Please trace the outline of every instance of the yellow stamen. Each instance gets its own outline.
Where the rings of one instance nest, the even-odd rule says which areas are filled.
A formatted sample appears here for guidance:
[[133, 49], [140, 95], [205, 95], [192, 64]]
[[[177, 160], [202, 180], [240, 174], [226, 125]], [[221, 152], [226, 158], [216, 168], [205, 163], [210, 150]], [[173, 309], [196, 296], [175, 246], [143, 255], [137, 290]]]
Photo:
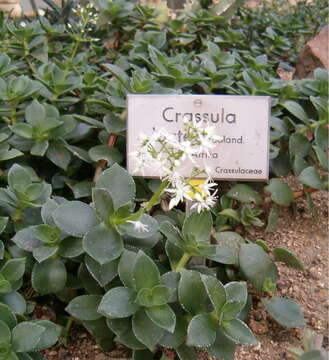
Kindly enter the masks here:
[[195, 197], [195, 193], [199, 193], [199, 194], [203, 195], [203, 190], [201, 186], [199, 186], [203, 184], [207, 181], [204, 179], [191, 179], [190, 181], [189, 179], [189, 184], [193, 187], [193, 191], [189, 192], [188, 196], [189, 195], [193, 200]]

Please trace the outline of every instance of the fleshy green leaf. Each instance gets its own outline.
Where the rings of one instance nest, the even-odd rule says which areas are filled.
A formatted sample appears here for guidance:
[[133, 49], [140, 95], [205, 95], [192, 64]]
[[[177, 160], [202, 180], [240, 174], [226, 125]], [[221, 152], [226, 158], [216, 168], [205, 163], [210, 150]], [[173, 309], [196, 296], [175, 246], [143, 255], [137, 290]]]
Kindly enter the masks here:
[[0, 344], [9, 344], [11, 340], [11, 333], [10, 329], [6, 323], [2, 320], [0, 320]]
[[177, 348], [176, 351], [178, 355], [180, 360], [196, 360], [198, 359], [198, 355], [196, 351], [193, 347], [188, 346], [184, 344], [183, 344]]
[[315, 189], [323, 190], [326, 188], [325, 187], [317, 170], [313, 167], [307, 167], [299, 174], [298, 179], [301, 183]]
[[201, 279], [200, 273], [190, 270], [182, 270], [181, 273], [181, 277], [178, 290], [179, 300], [183, 308], [187, 311], [194, 315], [206, 312], [209, 308], [210, 302], [204, 285]]
[[130, 329], [124, 333], [120, 334], [120, 336], [117, 336], [116, 341], [123, 344], [124, 345], [133, 350], [138, 350], [145, 349], [146, 346], [139, 341], [135, 335], [132, 329]]
[[27, 170], [21, 166], [17, 164], [14, 164], [10, 169], [8, 173], [8, 183], [11, 189], [19, 193], [24, 193], [27, 186], [31, 184], [31, 179], [29, 174]]
[[209, 297], [217, 314], [219, 314], [222, 308], [226, 301], [226, 292], [224, 287], [221, 282], [214, 277], [201, 274], [201, 278], [206, 290]]
[[62, 204], [54, 211], [53, 216], [55, 222], [58, 227], [64, 232], [73, 236], [82, 237], [91, 229], [97, 224], [97, 220], [95, 212], [90, 206], [82, 202], [78, 201], [71, 201]]
[[7, 217], [0, 216], [0, 234], [4, 231], [8, 223], [9, 218]]
[[108, 190], [111, 195], [113, 200], [114, 208], [117, 209], [122, 206], [131, 201], [135, 198], [136, 189], [134, 181], [130, 174], [124, 169], [117, 164], [114, 164], [108, 169], [103, 172], [99, 178], [96, 183], [96, 188], [103, 188]]
[[102, 223], [93, 228], [88, 232], [86, 234], [83, 239], [83, 248], [87, 254], [97, 261], [101, 265], [105, 264], [119, 257], [123, 250], [123, 242], [121, 237], [114, 228], [108, 228]]
[[104, 124], [108, 133], [113, 133], [117, 134], [126, 130], [126, 121], [117, 116], [110, 112], [105, 115], [103, 119]]
[[289, 157], [287, 153], [285, 151], [281, 150], [280, 149], [279, 155], [274, 159], [272, 159], [271, 164], [272, 162], [272, 167], [273, 171], [276, 176], [284, 176], [288, 175], [289, 171], [291, 170], [291, 166]]
[[146, 255], [143, 251], [140, 250], [135, 261], [133, 272], [133, 283], [136, 290], [141, 290], [139, 289], [147, 288], [151, 289], [152, 288], [160, 283], [160, 274], [158, 269], [156, 265], [150, 257]]
[[247, 283], [245, 282], [231, 282], [225, 285], [225, 290], [227, 295], [227, 299], [230, 301], [234, 301], [239, 303], [241, 305], [241, 309], [246, 305], [248, 293], [247, 290]]
[[95, 206], [98, 217], [106, 223], [110, 220], [110, 215], [112, 215], [114, 211], [112, 198], [109, 192], [105, 189], [98, 188], [94, 188], [92, 191], [93, 202]]
[[265, 230], [267, 232], [275, 232], [277, 229], [279, 217], [279, 209], [278, 205], [274, 204], [273, 205], [270, 210], [270, 212], [268, 216], [267, 226]]
[[13, 291], [13, 289], [9, 281], [5, 280], [2, 276], [0, 279], [0, 294], [4, 294], [11, 293], [9, 292]]
[[115, 148], [111, 148], [105, 145], [99, 145], [92, 147], [89, 151], [89, 155], [91, 159], [95, 162], [97, 162], [101, 160], [106, 160], [109, 166], [114, 164], [115, 163], [120, 163], [123, 159], [123, 157], [119, 150]]
[[329, 141], [328, 139], [329, 137], [327, 125], [319, 124], [316, 128], [314, 133], [315, 137], [316, 144], [323, 150], [327, 150], [329, 145]]
[[128, 90], [130, 89], [130, 79], [126, 73], [126, 72], [122, 70], [119, 66], [112, 64], [106, 63], [108, 64], [104, 64], [104, 68], [105, 67], [121, 82], [124, 87]]
[[258, 343], [255, 337], [251, 331], [245, 323], [238, 319], [232, 319], [231, 321], [223, 323], [222, 326], [224, 333], [226, 336], [237, 344], [244, 344], [257, 345]]
[[144, 309], [140, 309], [133, 317], [132, 324], [133, 331], [137, 339], [152, 351], [157, 344], [159, 340], [164, 334], [164, 330], [155, 324], [147, 315]]
[[96, 320], [102, 317], [102, 315], [98, 313], [98, 307], [103, 296], [97, 295], [83, 295], [75, 298], [69, 303], [65, 310], [71, 315], [80, 320], [89, 321]]
[[33, 268], [31, 279], [33, 288], [42, 295], [46, 294], [55, 293], [61, 291], [65, 287], [67, 279], [67, 274], [65, 266], [61, 260], [57, 259], [49, 259], [41, 263], [36, 263]]
[[311, 148], [311, 144], [307, 138], [307, 137], [299, 133], [295, 133], [289, 137], [289, 152], [291, 157], [298, 157], [302, 158], [306, 156], [309, 152]]
[[92, 163], [92, 160], [91, 160], [87, 151], [76, 146], [71, 145], [64, 143], [65, 148], [70, 151], [73, 155], [82, 160], [88, 163]]
[[[132, 360], [153, 360], [154, 358], [154, 353], [150, 351], [145, 349], [143, 350], [135, 350], [133, 353], [133, 355]], [[161, 360], [168, 360], [165, 358], [161, 358]]]
[[221, 322], [224, 322], [229, 321], [238, 317], [243, 307], [241, 303], [237, 301], [232, 301], [230, 300], [226, 302], [221, 311]]
[[131, 318], [127, 318], [129, 317], [125, 318], [116, 318], [118, 319], [107, 318], [106, 321], [107, 326], [117, 335], [119, 336], [122, 334], [123, 334], [131, 329]]
[[102, 122], [90, 117], [85, 116], [78, 114], [74, 114], [73, 116], [77, 119], [95, 127], [96, 128], [104, 129], [104, 126]]
[[167, 272], [161, 276], [161, 284], [171, 289], [171, 297], [169, 300], [169, 302], [176, 302], [178, 299], [178, 287], [180, 278], [180, 274], [179, 272], [171, 271], [169, 272]]
[[31, 126], [31, 125], [24, 123], [20, 123], [11, 127], [12, 132], [18, 136], [24, 139], [31, 140], [33, 137], [33, 129]]
[[2, 240], [0, 240], [0, 259], [1, 261], [4, 257], [5, 251], [5, 246]]
[[82, 182], [73, 183], [75, 184], [66, 183], [71, 189], [74, 195], [74, 198], [77, 199], [88, 197], [90, 197], [92, 193], [92, 189], [93, 185], [90, 181], [80, 181]]
[[237, 255], [239, 248], [235, 243], [227, 243], [227, 242], [220, 245], [200, 245], [197, 249], [197, 253], [201, 256], [214, 261], [224, 264], [237, 264], [238, 260]]
[[234, 360], [234, 355], [236, 347], [236, 344], [224, 334], [222, 330], [218, 326], [216, 334], [216, 339], [213, 345], [212, 345], [206, 350], [210, 353], [209, 354], [220, 359], [227, 360]]
[[240, 222], [240, 218], [238, 212], [232, 209], [228, 208], [227, 208], [218, 213], [219, 216], [224, 216], [229, 218], [238, 222]]
[[[17, 320], [15, 315], [8, 305], [1, 303], [0, 304], [0, 321], [2, 321], [7, 324], [10, 329], [11, 329], [17, 325]], [[0, 333], [1, 334], [1, 330]]]
[[177, 316], [176, 314], [176, 324], [174, 332], [175, 333], [171, 333], [167, 331], [166, 330], [163, 336], [159, 341], [159, 344], [165, 347], [170, 348], [176, 348], [180, 346], [185, 340], [187, 328], [187, 325], [185, 319], [181, 316]]
[[329, 169], [329, 165], [328, 154], [318, 146], [313, 146], [313, 148], [317, 156], [319, 163], [324, 170], [328, 171]]
[[34, 127], [38, 128], [42, 126], [45, 121], [46, 116], [45, 107], [36, 100], [34, 100], [30, 105], [26, 107], [25, 113], [25, 117], [27, 122], [28, 123]]
[[289, 206], [293, 200], [293, 193], [290, 187], [279, 179], [274, 178], [270, 180], [270, 184], [269, 185], [265, 187], [265, 191], [269, 192], [271, 195], [271, 199], [276, 203], [279, 205], [284, 206]]
[[41, 326], [46, 329], [45, 330], [41, 336], [41, 338], [37, 344], [36, 348], [34, 349], [40, 351], [48, 348], [52, 346], [57, 342], [59, 337], [61, 333], [61, 328], [59, 325], [55, 324], [50, 321], [40, 319], [42, 320], [36, 320], [32, 322], [36, 324]]
[[297, 256], [292, 252], [286, 249], [282, 248], [276, 248], [272, 251], [276, 261], [284, 262], [285, 264], [294, 268], [298, 270], [304, 270], [304, 268], [303, 264]]
[[226, 196], [232, 199], [237, 200], [244, 203], [250, 203], [252, 202], [256, 204], [256, 205], [260, 205], [262, 203], [262, 199], [259, 193], [257, 192], [249, 186], [244, 184], [238, 184], [234, 186], [227, 192]]
[[18, 258], [14, 259], [9, 259], [1, 269], [0, 274], [4, 276], [5, 279], [11, 283], [17, 281], [23, 277], [25, 271], [25, 267], [26, 259], [24, 258]]
[[271, 278], [275, 282], [277, 278], [277, 269], [275, 265], [271, 260], [267, 253], [259, 246], [255, 244], [242, 244], [239, 258], [241, 270], [244, 275], [254, 286], [257, 291], [262, 291], [262, 287], [264, 282], [266, 278]]
[[[21, 360], [18, 356], [14, 351], [13, 351], [9, 352], [9, 353], [6, 358], [6, 360]], [[20, 355], [24, 354], [26, 353], [17, 353]], [[43, 358], [39, 359], [41, 358], [35, 360], [44, 360]], [[35, 359], [31, 359], [31, 356], [30, 359], [26, 359], [29, 360], [33, 360]], [[23, 360], [25, 360], [24, 358]]]
[[108, 317], [113, 318], [124, 318], [132, 315], [138, 310], [139, 306], [135, 302], [136, 294], [131, 289], [123, 287], [117, 287], [110, 290], [106, 293], [101, 301], [100, 306], [99, 304], [98, 312]]
[[145, 309], [147, 316], [158, 326], [172, 333], [174, 332], [176, 324], [176, 316], [174, 312], [168, 304], [164, 304], [164, 305], [155, 306], [146, 308]]
[[36, 324], [32, 322], [25, 321], [20, 323], [13, 329], [12, 334], [12, 347], [14, 351], [19, 352], [28, 352], [36, 350], [38, 344], [41, 339], [41, 337], [46, 330], [46, 328], [42, 326]]
[[0, 149], [0, 161], [4, 161], [13, 159], [21, 156], [25, 154], [24, 153], [14, 148], [13, 148], [9, 150], [9, 146], [7, 149]]
[[173, 224], [168, 221], [165, 221], [161, 223], [160, 228], [161, 233], [166, 237], [168, 241], [176, 245], [177, 246], [181, 246], [181, 248], [184, 244], [184, 241], [180, 232], [177, 227], [176, 228]]
[[[48, 199], [41, 209], [41, 216], [44, 223], [45, 224], [55, 227], [56, 225], [53, 219], [52, 215], [53, 213], [57, 208], [60, 204], [60, 202], [56, 201], [53, 199]], [[67, 202], [66, 200], [63, 202]]]
[[308, 116], [304, 110], [301, 105], [294, 101], [288, 100], [281, 105], [286, 109], [292, 114], [304, 123], [307, 124], [309, 124], [310, 120]]
[[[100, 344], [103, 350], [105, 351], [110, 349], [113, 348], [113, 342], [112, 344], [113, 335], [112, 331], [110, 329], [107, 324], [106, 320], [104, 317], [100, 318], [101, 319], [90, 321], [83, 321], [82, 323], [83, 325], [88, 331]], [[103, 345], [103, 339], [107, 343]]]
[[152, 288], [153, 289], [146, 288], [142, 288], [138, 293], [137, 299], [138, 303], [142, 306], [149, 307], [164, 305], [169, 301], [172, 295], [173, 291], [174, 290], [170, 288], [162, 285], [157, 285]]
[[176, 268], [184, 254], [184, 250], [180, 247], [177, 246], [173, 243], [169, 241], [166, 241], [165, 248], [166, 253], [170, 263], [172, 269], [176, 269]]
[[187, 345], [191, 346], [204, 347], [208, 347], [212, 345], [215, 341], [216, 337], [216, 329], [218, 325], [216, 321], [212, 318], [210, 314], [204, 314], [193, 317], [189, 324], [187, 331]]
[[325, 358], [321, 352], [320, 350], [310, 350], [303, 354], [299, 359], [300, 360], [325, 360]]
[[49, 142], [46, 140], [42, 140], [44, 141], [37, 142], [33, 145], [30, 151], [32, 155], [37, 156], [44, 156], [49, 146]]
[[27, 306], [24, 297], [17, 292], [13, 292], [8, 294], [2, 295], [0, 297], [0, 303], [3, 303], [9, 306], [14, 313], [21, 315], [25, 314]]
[[83, 247], [82, 244], [82, 240], [81, 238], [67, 237], [60, 242], [58, 248], [58, 252], [62, 257], [67, 258], [74, 258], [84, 253]]
[[62, 142], [54, 142], [56, 141], [52, 142], [51, 143], [46, 153], [47, 158], [57, 166], [62, 169], [66, 171], [69, 164], [71, 160], [71, 154], [66, 148]]
[[211, 213], [208, 211], [203, 211], [202, 213], [192, 212], [186, 216], [184, 221], [183, 226], [182, 232], [185, 239], [194, 239], [199, 242], [206, 241], [208, 240], [211, 229], [213, 224], [212, 219]]
[[278, 297], [276, 296], [270, 299], [264, 298], [261, 299], [266, 309], [273, 318], [281, 325], [290, 328], [305, 327], [304, 316], [299, 306], [295, 302], [291, 300]]
[[116, 259], [107, 263], [102, 265], [87, 255], [85, 258], [85, 263], [88, 270], [95, 280], [103, 287], [110, 283], [118, 273], [118, 267], [119, 259]]
[[44, 224], [40, 224], [42, 225], [38, 225], [33, 228], [38, 239], [44, 244], [54, 245], [58, 242], [59, 238], [61, 235], [61, 231], [56, 227], [52, 227], [48, 225]]
[[135, 226], [135, 222], [128, 221], [121, 225], [118, 225], [117, 228], [119, 232], [125, 235], [136, 238], [142, 238], [140, 239], [152, 237], [154, 235], [155, 235], [159, 228], [159, 226], [158, 222], [154, 218], [147, 214], [143, 214], [143, 215], [136, 220], [136, 221], [141, 222], [145, 227], [146, 225], [146, 229], [144, 230]]
[[40, 263], [53, 256], [58, 251], [58, 247], [57, 246], [41, 245], [33, 250], [33, 255], [36, 260]]
[[133, 288], [134, 288], [133, 271], [136, 259], [137, 259], [137, 254], [134, 252], [125, 249], [123, 252], [119, 262], [118, 269], [118, 271], [120, 279], [126, 287]]

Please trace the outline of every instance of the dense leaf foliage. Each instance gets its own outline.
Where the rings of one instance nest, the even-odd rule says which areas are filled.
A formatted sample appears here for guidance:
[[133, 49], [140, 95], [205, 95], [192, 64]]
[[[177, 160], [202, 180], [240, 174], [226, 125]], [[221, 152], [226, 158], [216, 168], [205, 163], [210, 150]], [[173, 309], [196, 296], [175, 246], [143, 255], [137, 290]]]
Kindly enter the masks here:
[[[60, 327], [46, 320], [27, 320], [34, 306], [21, 295], [55, 297], [68, 304], [65, 311], [86, 327], [104, 348], [110, 348], [114, 340], [132, 349], [136, 358], [144, 358], [158, 346], [175, 349], [180, 359], [194, 360], [197, 348], [205, 348], [218, 359], [233, 359], [236, 344], [257, 344], [257, 340], [244, 322], [251, 305], [251, 297], [247, 291], [247, 283], [251, 284], [271, 316], [285, 327], [300, 327], [304, 325], [303, 313], [292, 300], [272, 296], [278, 275], [275, 260], [301, 270], [304, 264], [287, 248], [270, 249], [264, 242], [254, 243], [251, 235], [254, 228], [266, 226], [266, 231], [275, 231], [281, 207], [293, 206], [297, 194], [279, 177], [292, 172], [300, 182], [312, 210], [312, 201], [309, 193], [317, 189], [327, 189], [328, 109], [328, 72], [318, 68], [311, 79], [283, 81], [276, 73], [277, 66], [288, 70], [294, 65], [300, 45], [317, 32], [325, 22], [327, 10], [325, 1], [300, 2], [293, 8], [280, 1], [254, 9], [241, 6], [240, 1], [226, 1], [228, 6], [206, 2], [194, 2], [173, 16], [165, 6], [150, 7], [123, 0], [100, 1], [82, 8], [69, 1], [63, 9], [54, 6], [44, 17], [29, 21], [7, 19], [0, 14], [0, 359], [40, 359], [35, 351], [52, 346], [58, 339]], [[271, 178], [269, 183], [228, 183], [220, 188], [219, 201], [211, 211], [185, 213], [179, 209], [169, 211], [158, 180], [135, 179], [125, 170], [126, 98], [127, 93], [265, 95], [272, 96], [270, 162]], [[137, 221], [147, 225], [148, 232], [143, 232], [133, 225]], [[235, 233], [236, 226], [243, 227], [246, 235]], [[195, 257], [203, 260], [197, 266], [191, 259]]]

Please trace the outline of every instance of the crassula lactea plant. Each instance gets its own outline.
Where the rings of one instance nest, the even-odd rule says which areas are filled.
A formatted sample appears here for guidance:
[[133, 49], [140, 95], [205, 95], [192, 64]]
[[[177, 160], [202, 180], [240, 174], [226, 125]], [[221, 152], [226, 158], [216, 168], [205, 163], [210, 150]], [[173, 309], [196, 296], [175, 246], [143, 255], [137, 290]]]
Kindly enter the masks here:
[[[67, 311], [82, 321], [86, 316], [83, 310], [86, 303], [94, 305], [93, 315], [97, 318], [105, 316], [107, 325], [116, 335], [116, 340], [133, 349], [136, 355], [154, 351], [157, 345], [174, 348], [181, 359], [192, 359], [196, 357], [195, 348], [206, 348], [215, 356], [223, 356], [227, 359], [232, 358], [236, 344], [257, 344], [257, 340], [242, 319], [242, 313], [247, 303], [248, 295], [246, 282], [231, 282], [224, 285], [217, 279], [214, 271], [205, 267], [187, 268], [190, 259], [194, 256], [219, 262], [224, 259], [220, 253], [220, 246], [209, 243], [213, 224], [212, 215], [208, 210], [215, 202], [216, 185], [207, 174], [207, 170], [200, 168], [193, 159], [193, 154], [200, 152], [208, 152], [220, 138], [213, 134], [213, 128], [200, 126], [197, 122], [188, 121], [184, 123], [185, 138], [182, 144], [164, 129], [149, 136], [141, 135], [140, 149], [132, 155], [136, 158], [139, 171], [154, 165], [162, 172], [162, 182], [152, 198], [133, 213], [131, 204], [126, 204], [113, 190], [121, 185], [112, 183], [114, 172], [120, 171], [122, 181], [132, 182], [132, 178], [124, 170], [114, 166], [102, 174], [96, 185], [93, 199], [96, 212], [103, 222], [84, 236], [83, 241], [85, 252], [97, 262], [101, 273], [106, 276], [105, 267], [111, 263], [117, 269], [118, 279], [103, 296], [85, 295], [76, 298], [67, 306]], [[147, 212], [158, 202], [163, 193], [168, 193], [171, 197], [168, 207], [172, 208], [184, 200], [193, 200], [192, 211], [179, 219], [175, 220], [163, 215], [158, 218], [149, 216]], [[161, 236], [165, 244], [166, 258], [163, 262], [155, 256], [151, 259], [152, 250], [146, 249], [149, 242], [153, 242], [154, 236]], [[194, 163], [191, 178], [187, 179], [180, 175], [179, 168], [186, 160]], [[111, 238], [118, 237], [126, 246], [113, 253], [107, 252], [111, 232]], [[207, 176], [205, 183], [194, 187], [189, 180], [200, 175]], [[100, 237], [104, 238], [103, 245], [97, 249]], [[142, 240], [143, 250], [137, 250]]]
[[[277, 275], [277, 270], [269, 255], [257, 244], [246, 244], [242, 237], [232, 232], [215, 233], [211, 206], [216, 202], [216, 185], [208, 175], [209, 171], [194, 163], [193, 154], [210, 150], [219, 139], [213, 133], [213, 129], [194, 122], [184, 122], [185, 141], [180, 143], [164, 130], [147, 137], [142, 135], [140, 147], [135, 155], [141, 168], [157, 165], [162, 171], [162, 180], [148, 201], [137, 200], [135, 181], [125, 169], [115, 164], [101, 173], [92, 190], [92, 202], [70, 201], [62, 197], [52, 195], [52, 188], [45, 182], [41, 182], [28, 167], [15, 164], [8, 171], [9, 187], [2, 190], [4, 201], [8, 202], [8, 214], [15, 219], [29, 219], [30, 207], [40, 209], [41, 218], [36, 222], [21, 228], [18, 223], [12, 242], [32, 258], [31, 281], [33, 289], [42, 295], [55, 294], [65, 301], [70, 300], [66, 310], [89, 330], [103, 346], [111, 346], [113, 339], [132, 349], [136, 359], [140, 356], [151, 356], [158, 346], [173, 348], [181, 359], [194, 359], [197, 355], [196, 349], [205, 348], [217, 358], [233, 359], [236, 344], [257, 344], [257, 340], [244, 322], [250, 303], [245, 280], [250, 280], [259, 293], [273, 288]], [[269, 299], [263, 298], [264, 306], [285, 325], [295, 327], [304, 325], [303, 317], [297, 305], [289, 300], [277, 298]], [[186, 214], [175, 209], [167, 213], [155, 211], [163, 195], [170, 196], [169, 205], [171, 209], [184, 200], [193, 200], [192, 210]], [[194, 165], [189, 179], [179, 176], [179, 168], [184, 165], [184, 161], [191, 161]], [[190, 179], [202, 176], [206, 177], [205, 183], [194, 186]], [[293, 317], [287, 321], [280, 311], [282, 307], [288, 308]], [[194, 257], [202, 258], [204, 265], [194, 265], [190, 260]], [[34, 190], [32, 198], [29, 191], [30, 187]], [[48, 192], [43, 196], [45, 187]]]
[[[0, 14], [0, 360], [42, 359], [37, 351], [53, 345], [60, 335], [60, 328], [51, 322], [27, 319], [33, 310], [32, 303], [23, 299], [47, 302], [49, 298], [68, 303], [68, 330], [73, 319], [83, 325], [105, 349], [110, 349], [114, 340], [133, 350], [133, 359], [152, 359], [154, 352], [162, 347], [174, 349], [181, 360], [196, 359], [196, 349], [202, 347], [218, 359], [233, 360], [236, 344], [256, 344], [256, 339], [244, 323], [251, 305], [251, 295], [247, 294], [247, 281], [270, 315], [280, 324], [287, 327], [300, 327], [304, 325], [302, 312], [292, 300], [273, 296], [278, 276], [276, 260], [303, 271], [303, 265], [293, 253], [281, 247], [273, 249], [251, 235], [255, 228], [267, 225], [266, 231], [276, 231], [281, 207], [291, 207], [299, 196], [304, 196], [312, 210], [311, 192], [328, 188], [327, 172], [328, 124], [328, 73], [322, 69], [314, 70], [314, 78], [289, 82], [278, 79], [275, 65], [282, 61], [294, 66], [293, 59], [298, 53], [292, 44], [305, 40], [305, 6], [302, 2], [286, 16], [263, 7], [261, 11], [245, 8], [236, 13], [238, 1], [230, 0], [231, 8], [218, 4], [208, 9], [199, 2], [159, 24], [158, 11], [126, 0], [111, 0], [70, 13], [68, 7], [47, 12], [47, 16], [22, 23], [6, 19]], [[133, 155], [141, 171], [151, 165], [161, 171], [161, 181], [135, 179], [119, 164], [125, 161], [126, 97], [128, 93], [149, 94], [194, 94], [264, 95], [272, 97], [270, 164], [271, 180], [265, 184], [229, 183], [219, 189], [211, 178], [209, 169], [201, 163], [199, 153], [207, 153], [219, 139], [203, 124], [189, 121], [184, 124], [184, 136], [180, 142], [164, 130], [141, 138], [140, 149]], [[325, 23], [325, 2], [320, 0], [306, 6], [311, 13], [312, 33]], [[303, 189], [296, 194], [283, 180], [272, 176], [284, 176], [293, 172]], [[193, 169], [188, 179], [178, 175], [188, 161]], [[302, 25], [295, 31], [281, 32], [293, 20]], [[190, 201], [192, 211], [184, 213], [184, 201]], [[248, 232], [245, 238], [236, 232], [237, 227]], [[296, 55], [287, 58], [287, 48]], [[229, 22], [235, 13], [238, 21]]]

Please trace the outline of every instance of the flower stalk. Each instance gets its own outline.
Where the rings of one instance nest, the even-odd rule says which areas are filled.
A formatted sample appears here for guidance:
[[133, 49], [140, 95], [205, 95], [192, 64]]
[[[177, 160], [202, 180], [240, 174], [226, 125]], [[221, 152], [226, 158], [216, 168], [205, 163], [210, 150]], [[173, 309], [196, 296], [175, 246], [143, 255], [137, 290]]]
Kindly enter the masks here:
[[178, 270], [184, 269], [191, 257], [191, 255], [190, 254], [185, 252], [177, 264], [174, 268], [173, 270], [176, 271], [180, 271]]

